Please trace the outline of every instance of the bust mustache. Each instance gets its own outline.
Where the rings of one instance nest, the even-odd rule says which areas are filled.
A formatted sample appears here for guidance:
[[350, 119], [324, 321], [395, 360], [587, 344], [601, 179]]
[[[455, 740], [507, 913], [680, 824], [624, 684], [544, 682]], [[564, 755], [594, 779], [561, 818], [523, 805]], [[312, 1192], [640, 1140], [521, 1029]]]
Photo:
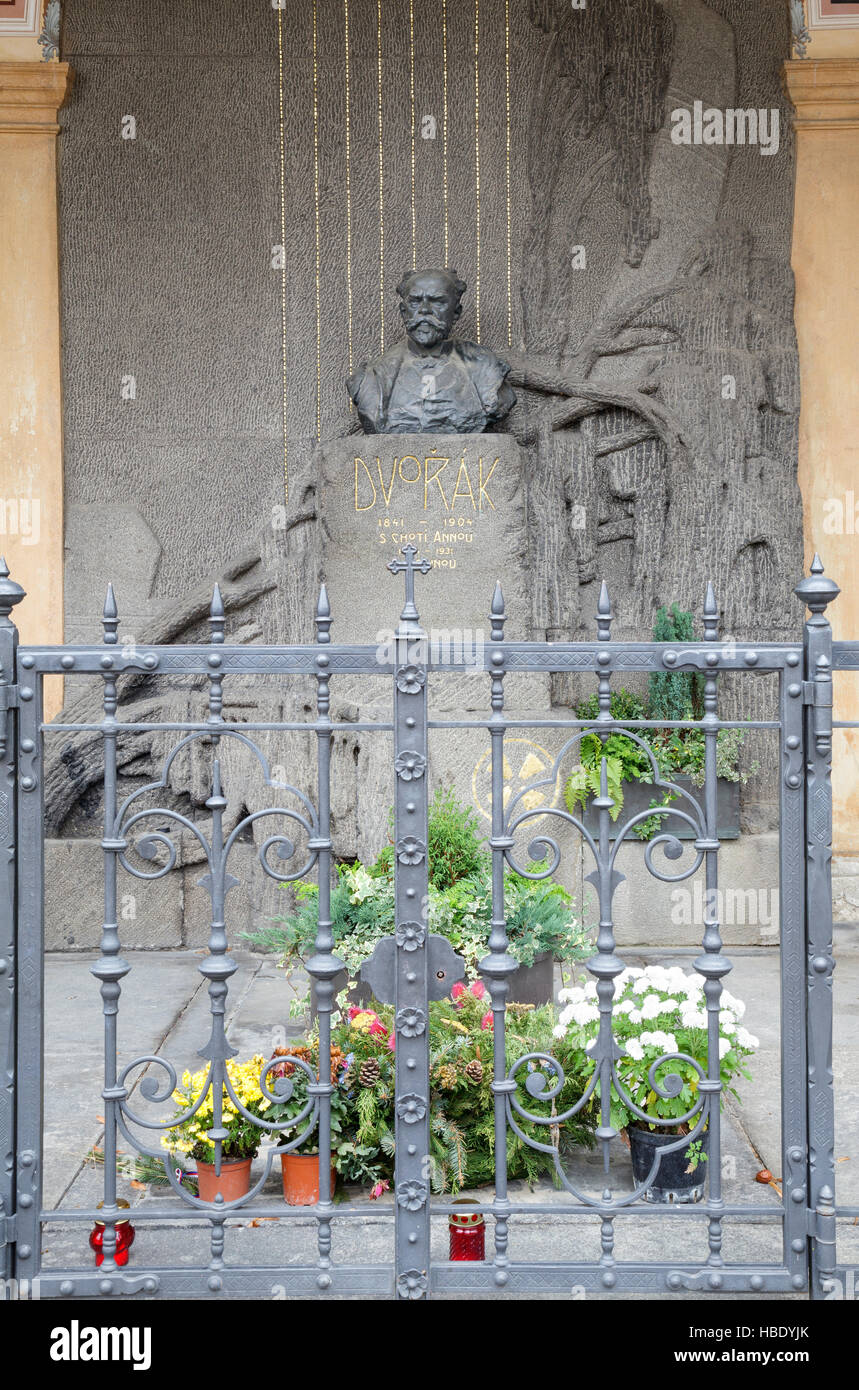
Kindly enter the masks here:
[[515, 394], [506, 380], [510, 367], [483, 345], [451, 337], [454, 325], [462, 312], [462, 299], [467, 287], [451, 269], [407, 271], [398, 286], [399, 308], [407, 339], [356, 371], [346, 384], [365, 433], [476, 433], [497, 428], [515, 403]]

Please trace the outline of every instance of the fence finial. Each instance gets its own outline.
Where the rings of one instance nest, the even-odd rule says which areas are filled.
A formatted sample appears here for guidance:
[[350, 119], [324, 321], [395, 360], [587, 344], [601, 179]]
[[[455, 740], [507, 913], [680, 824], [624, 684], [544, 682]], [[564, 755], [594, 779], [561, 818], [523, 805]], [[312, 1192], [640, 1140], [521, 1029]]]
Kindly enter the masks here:
[[108, 583], [106, 597], [103, 612], [102, 622], [104, 634], [103, 641], [105, 645], [115, 645], [117, 641], [117, 630], [119, 621], [117, 603], [112, 583]]
[[609, 593], [606, 582], [602, 580], [597, 608], [597, 634], [598, 640], [607, 642], [611, 640], [611, 626], [613, 618]]
[[810, 567], [810, 575], [802, 580], [795, 588], [794, 592], [807, 607], [816, 615], [824, 613], [828, 604], [836, 599], [841, 591], [835, 581], [825, 576], [823, 564], [816, 552]]
[[417, 560], [418, 551], [414, 545], [408, 544], [400, 550], [405, 560], [393, 559], [386, 566], [392, 574], [404, 573], [405, 579], [405, 604], [400, 616], [402, 625], [397, 635], [413, 636], [420, 633], [419, 625], [419, 615], [415, 602], [415, 590], [414, 581], [416, 573], [427, 574], [433, 569], [433, 563], [425, 558]]
[[0, 620], [8, 621], [13, 607], [25, 597], [25, 592], [22, 587], [10, 578], [10, 573], [4, 557], [0, 557]]
[[210, 642], [214, 644], [223, 644], [225, 636], [225, 610], [219, 584], [215, 583], [213, 589], [213, 594], [208, 621], [210, 628]]
[[703, 613], [704, 641], [716, 641], [718, 636], [719, 611], [712, 582], [708, 582], [706, 592]]
[[317, 643], [322, 644], [330, 644], [330, 629], [332, 621], [330, 603], [325, 582], [321, 584], [316, 610], [316, 617]]
[[498, 642], [503, 640], [506, 617], [505, 602], [501, 582], [497, 579], [491, 604], [490, 617], [491, 629], [490, 640]]

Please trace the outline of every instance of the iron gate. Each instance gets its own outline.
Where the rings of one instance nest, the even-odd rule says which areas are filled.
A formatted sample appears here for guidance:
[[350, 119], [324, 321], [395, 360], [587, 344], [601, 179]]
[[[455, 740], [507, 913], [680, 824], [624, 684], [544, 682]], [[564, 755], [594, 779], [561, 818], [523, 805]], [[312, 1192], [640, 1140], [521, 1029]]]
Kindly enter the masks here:
[[[427, 694], [432, 675], [474, 672], [474, 658], [430, 653], [415, 602], [415, 576], [432, 568], [408, 546], [388, 568], [404, 574], [406, 597], [392, 651], [331, 642], [331, 611], [322, 586], [313, 645], [285, 647], [229, 646], [224, 639], [224, 609], [215, 589], [209, 645], [119, 649], [117, 606], [109, 589], [102, 646], [19, 647], [11, 611], [24, 595], [3, 566], [0, 576], [0, 841], [2, 845], [0, 1043], [2, 1051], [2, 1222], [6, 1278], [38, 1282], [40, 1297], [135, 1294], [173, 1296], [315, 1296], [357, 1294], [414, 1298], [470, 1292], [604, 1290], [806, 1291], [823, 1298], [836, 1274], [835, 1216], [857, 1214], [835, 1206], [832, 1058], [831, 762], [833, 669], [859, 668], [859, 644], [833, 643], [825, 607], [840, 592], [817, 561], [795, 592], [811, 612], [801, 644], [722, 645], [713, 590], [707, 592], [700, 643], [612, 642], [610, 599], [602, 586], [595, 643], [530, 643], [507, 640], [501, 586], [492, 597], [489, 641], [479, 660], [488, 682], [489, 712], [483, 719], [429, 718]], [[617, 732], [609, 703], [615, 674], [698, 670], [704, 678], [705, 782], [700, 800], [681, 792], [646, 855], [649, 871], [664, 882], [682, 882], [703, 867], [707, 890], [717, 888], [720, 843], [716, 831], [716, 738], [725, 727], [773, 729], [779, 738], [781, 959], [783, 1054], [781, 1086], [783, 1193], [779, 1205], [729, 1205], [722, 1196], [718, 1011], [723, 980], [730, 968], [712, 906], [707, 908], [696, 970], [703, 977], [708, 1023], [708, 1063], [688, 1118], [691, 1142], [710, 1126], [706, 1198], [698, 1205], [657, 1209], [642, 1204], [643, 1187], [619, 1191], [612, 1185], [612, 1156], [619, 1138], [608, 1113], [611, 1090], [620, 1086], [612, 1028], [614, 981], [621, 971], [612, 918], [618, 854], [639, 815], [610, 840], [605, 760], [595, 834], [564, 808], [529, 810], [521, 792], [504, 805], [504, 739], [511, 730], [551, 727], [568, 731], [551, 776], [588, 731]], [[169, 1102], [177, 1074], [170, 1058], [118, 1056], [117, 1022], [126, 963], [117, 920], [118, 868], [145, 879], [168, 873], [176, 855], [168, 828], [148, 829], [135, 843], [145, 859], [166, 851], [167, 863], [148, 872], [126, 858], [136, 828], [153, 814], [202, 840], [211, 908], [210, 949], [198, 968], [208, 982], [212, 1034], [202, 1048], [214, 1097], [216, 1147], [220, 1153], [220, 1097], [229, 1047], [223, 1018], [233, 972], [224, 898], [234, 882], [227, 866], [240, 826], [225, 835], [219, 749], [226, 740], [240, 740], [270, 786], [271, 772], [252, 735], [259, 730], [300, 731], [316, 742], [316, 802], [291, 785], [289, 803], [248, 817], [279, 816], [304, 843], [302, 864], [288, 873], [271, 865], [269, 853], [294, 857], [297, 846], [281, 827], [259, 849], [261, 869], [279, 881], [318, 876], [319, 910], [315, 953], [309, 963], [319, 1007], [320, 1055], [299, 1137], [268, 1151], [265, 1171], [246, 1200], [202, 1203], [164, 1166], [179, 1201], [133, 1218], [200, 1223], [210, 1231], [211, 1257], [201, 1268], [146, 1268], [140, 1243], [129, 1268], [115, 1264], [119, 1137], [163, 1158], [157, 1135], [168, 1126], [136, 1113], [131, 1078], [148, 1068], [141, 1092], [151, 1102]], [[348, 726], [348, 731], [393, 736], [396, 931], [369, 967], [375, 994], [394, 1005], [397, 1040], [393, 1260], [376, 1266], [342, 1264], [337, 1258], [337, 1223], [351, 1218], [325, 1199], [311, 1209], [316, 1225], [316, 1260], [278, 1270], [229, 1263], [229, 1219], [237, 1214], [288, 1219], [297, 1212], [258, 1197], [274, 1157], [318, 1130], [320, 1192], [326, 1192], [331, 1150], [330, 1029], [339, 972], [330, 914], [332, 859], [330, 828], [331, 742], [340, 725], [330, 716], [330, 684], [344, 674], [380, 677], [393, 688], [393, 721]], [[428, 744], [436, 730], [454, 728], [488, 733], [491, 779], [492, 926], [480, 970], [490, 992], [494, 1023], [495, 1188], [482, 1204], [492, 1245], [483, 1264], [433, 1263], [430, 1258], [430, 1218], [453, 1210], [431, 1196], [424, 1159], [429, 1150], [428, 1001], [448, 991], [459, 961], [446, 941], [427, 931]], [[98, 1217], [105, 1222], [103, 1266], [58, 1269], [41, 1265], [42, 1227], [59, 1214], [43, 1208], [43, 740], [83, 730], [100, 735], [104, 752], [104, 921], [100, 958], [91, 970], [100, 984], [104, 1021], [104, 1181], [102, 1210], [62, 1211], [83, 1232]], [[509, 952], [504, 910], [504, 868], [537, 877], [554, 874], [562, 851], [544, 822], [533, 832], [549, 866], [533, 874], [517, 857], [517, 837], [538, 817], [554, 816], [575, 826], [590, 853], [599, 905], [599, 933], [588, 969], [597, 982], [600, 1022], [589, 1100], [598, 1082], [605, 1186], [600, 1194], [579, 1190], [564, 1170], [551, 1103], [564, 1084], [556, 1060], [541, 1054], [505, 1061], [505, 1000], [516, 961]], [[142, 791], [166, 788], [172, 760], [194, 740], [212, 748], [211, 839], [177, 809], [145, 807], [139, 791], [117, 800], [117, 738], [153, 729], [176, 736], [160, 779]], [[207, 677], [208, 709], [198, 723], [132, 724], [118, 720], [117, 679], [129, 672]], [[521, 673], [590, 673], [597, 678], [597, 719], [517, 720], [505, 713], [505, 676]], [[279, 680], [314, 678], [317, 716], [307, 723], [232, 724], [222, 716], [223, 684], [235, 673]], [[600, 1225], [600, 1258], [568, 1261], [546, 1264], [516, 1260], [515, 1219], [522, 1211], [589, 1218]], [[561, 1204], [518, 1206], [507, 1194], [506, 1133], [525, 1119], [545, 1127], [549, 1152], [566, 1195]], [[722, 672], [775, 672], [779, 686], [778, 719], [730, 722], [718, 719], [718, 680]], [[49, 673], [91, 677], [103, 683], [103, 718], [92, 726], [43, 722], [42, 681]], [[615, 1226], [629, 1215], [656, 1215], [675, 1224], [677, 1259], [668, 1263], [616, 1259]], [[781, 1259], [769, 1264], [730, 1264], [722, 1256], [723, 1225], [727, 1218], [766, 1219], [774, 1216], [782, 1226]], [[707, 1255], [690, 1264], [685, 1241], [689, 1220], [707, 1223]], [[670, 872], [682, 849], [666, 824], [673, 819], [691, 831], [693, 863]], [[624, 721], [628, 737], [641, 742], [635, 729], [693, 726], [690, 721]], [[529, 1110], [517, 1098], [516, 1073], [531, 1067]], [[135, 1137], [141, 1126], [154, 1136], [149, 1148]]]

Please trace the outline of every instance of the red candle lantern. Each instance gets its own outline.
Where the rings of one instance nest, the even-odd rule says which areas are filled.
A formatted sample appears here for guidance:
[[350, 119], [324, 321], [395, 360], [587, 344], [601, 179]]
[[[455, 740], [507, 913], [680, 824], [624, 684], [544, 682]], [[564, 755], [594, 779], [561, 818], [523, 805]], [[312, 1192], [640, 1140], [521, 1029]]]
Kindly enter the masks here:
[[[135, 1230], [128, 1217], [119, 1219], [115, 1224], [116, 1242], [114, 1257], [117, 1267], [128, 1264], [129, 1250], [135, 1239]], [[89, 1245], [95, 1253], [95, 1266], [100, 1268], [104, 1259], [103, 1246], [105, 1222], [97, 1220], [89, 1238]], [[118, 1199], [116, 1205], [120, 1208], [129, 1209], [130, 1203], [123, 1199]], [[98, 1209], [102, 1208], [105, 1203], [99, 1202]]]
[[449, 1215], [449, 1258], [451, 1262], [460, 1261], [483, 1261], [485, 1257], [485, 1222], [482, 1212], [473, 1210], [478, 1204], [470, 1199], [459, 1199], [454, 1203], [463, 1210]]

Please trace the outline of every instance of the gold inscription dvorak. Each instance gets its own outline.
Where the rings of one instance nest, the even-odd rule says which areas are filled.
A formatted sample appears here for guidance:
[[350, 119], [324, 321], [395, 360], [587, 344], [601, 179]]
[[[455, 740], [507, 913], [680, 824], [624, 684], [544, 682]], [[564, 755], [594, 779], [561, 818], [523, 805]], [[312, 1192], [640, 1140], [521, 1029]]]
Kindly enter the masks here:
[[[393, 457], [390, 467], [377, 455], [371, 464], [359, 456], [354, 456], [354, 508], [356, 512], [370, 511], [377, 507], [390, 508], [394, 497], [398, 508], [413, 508], [414, 488], [423, 489], [423, 511], [429, 510], [431, 502], [441, 502], [448, 513], [456, 510], [455, 503], [467, 501], [475, 511], [497, 510], [487, 488], [501, 460], [497, 457], [487, 466], [482, 455], [470, 465], [465, 457], [460, 460], [455, 475], [452, 470], [456, 460], [434, 454], [421, 460], [414, 456]], [[443, 476], [450, 467], [448, 479]]]

